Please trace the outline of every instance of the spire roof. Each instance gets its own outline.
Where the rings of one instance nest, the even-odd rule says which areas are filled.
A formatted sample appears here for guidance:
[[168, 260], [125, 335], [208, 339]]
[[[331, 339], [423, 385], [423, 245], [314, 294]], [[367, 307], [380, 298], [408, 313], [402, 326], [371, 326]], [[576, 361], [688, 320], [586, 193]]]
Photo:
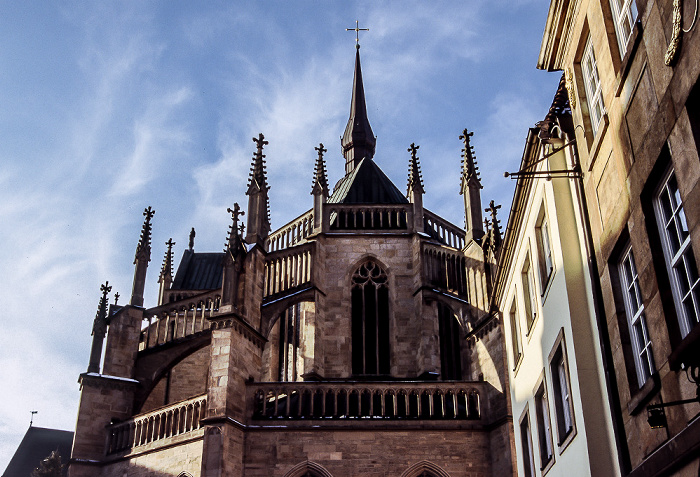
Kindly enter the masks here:
[[176, 243], [172, 241], [172, 237], [166, 242], [167, 248], [164, 258], [159, 279], [159, 284], [165, 280], [172, 283], [172, 274], [173, 256], [172, 247]]
[[469, 132], [466, 128], [459, 137], [464, 143], [464, 147], [462, 150], [462, 191], [465, 187], [474, 186], [480, 189], [483, 188], [480, 181], [479, 172], [476, 163], [476, 157], [474, 152], [474, 148], [470, 143], [470, 139], [473, 135], [473, 132]]
[[315, 166], [313, 183], [312, 186], [312, 194], [321, 194], [327, 198], [329, 194], [329, 189], [327, 179], [327, 174], [325, 162], [323, 155], [328, 150], [324, 148], [323, 143], [321, 143], [315, 149], [318, 153], [318, 155]]
[[152, 228], [151, 219], [155, 214], [155, 212], [150, 206], [144, 210], [143, 214], [145, 218], [142, 229], [138, 245], [136, 250], [134, 262], [135, 263], [140, 260], [150, 261], [151, 247], [151, 236]]
[[346, 159], [346, 174], [351, 172], [359, 163], [364, 157], [371, 158], [374, 156], [376, 141], [367, 116], [365, 97], [360, 62], [359, 48], [356, 48], [356, 54], [353, 87], [349, 119], [344, 134], [341, 139], [343, 154]]
[[424, 193], [422, 177], [419, 160], [417, 153], [419, 147], [412, 143], [408, 149], [411, 154], [411, 158], [409, 162], [408, 188], [408, 194], [412, 191], [420, 193]]
[[409, 202], [406, 198], [377, 165], [374, 161], [367, 158], [361, 160], [357, 166], [337, 183], [331, 196], [327, 203], [362, 204], [404, 204]]

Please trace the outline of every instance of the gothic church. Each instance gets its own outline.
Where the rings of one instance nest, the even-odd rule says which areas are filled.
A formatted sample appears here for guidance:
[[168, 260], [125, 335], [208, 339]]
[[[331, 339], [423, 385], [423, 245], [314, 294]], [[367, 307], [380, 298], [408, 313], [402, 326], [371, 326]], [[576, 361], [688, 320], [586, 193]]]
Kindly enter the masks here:
[[367, 116], [358, 45], [356, 54], [350, 116], [341, 141], [346, 174], [329, 190], [323, 144], [318, 146], [312, 187], [313, 207], [279, 229], [271, 231], [263, 134], [257, 136], [247, 191], [248, 209], [230, 208], [232, 222], [224, 252], [204, 253], [194, 250], [194, 232], [176, 270], [169, 240], [159, 278], [159, 303], [146, 307], [143, 298], [150, 255], [153, 211], [148, 207], [136, 252], [133, 290], [128, 306], [108, 305], [106, 283], [93, 328], [93, 344], [87, 372], [80, 375], [81, 397], [69, 471], [70, 476], [203, 476], [287, 477], [308, 476], [485, 477], [513, 475], [512, 425], [501, 323], [488, 305], [493, 272], [501, 240], [494, 203], [489, 220], [483, 221], [479, 179], [469, 133], [464, 130], [461, 186], [467, 222], [462, 229], [424, 208], [418, 146], [411, 144], [407, 191], [404, 195], [381, 170], [375, 152], [376, 141]]

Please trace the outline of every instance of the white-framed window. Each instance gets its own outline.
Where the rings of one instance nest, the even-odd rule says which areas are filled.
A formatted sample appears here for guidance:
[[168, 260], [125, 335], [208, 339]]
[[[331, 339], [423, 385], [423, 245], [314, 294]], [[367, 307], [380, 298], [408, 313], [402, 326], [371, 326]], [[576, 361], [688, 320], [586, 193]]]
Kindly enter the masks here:
[[529, 333], [537, 314], [537, 298], [535, 290], [535, 285], [529, 252], [526, 256], [521, 273], [521, 280], [525, 310], [527, 327], [527, 333]]
[[520, 361], [522, 354], [518, 322], [519, 322], [517, 311], [516, 297], [514, 297], [511, 306], [509, 314], [511, 333], [511, 341], [513, 353], [513, 369], [516, 369]]
[[634, 23], [637, 17], [637, 10], [635, 0], [610, 0], [618, 42], [621, 57], [624, 57], [628, 43], [633, 31]]
[[544, 381], [542, 381], [535, 395], [535, 403], [538, 431], [538, 440], [540, 453], [541, 469], [545, 469], [553, 457], [553, 448], [551, 424], [546, 390]]
[[655, 212], [660, 233], [664, 257], [671, 283], [672, 292], [679, 321], [682, 336], [685, 337], [698, 322], [700, 318], [700, 281], [682, 201], [673, 169], [669, 169], [662, 180], [654, 199]]
[[568, 365], [564, 338], [562, 329], [550, 355], [549, 362], [553, 394], [552, 398], [555, 410], [558, 441], [559, 446], [563, 445], [573, 433], [575, 426]]
[[604, 114], [604, 107], [601, 88], [601, 84], [598, 71], [596, 59], [594, 52], [590, 35], [588, 36], [581, 61], [581, 67], [590, 117], [591, 126], [594, 134], [597, 132], [599, 124]]
[[536, 228], [537, 247], [541, 289], [543, 294], [551, 276], [554, 267], [553, 261], [549, 225], [547, 217], [543, 207], [540, 213]]
[[618, 263], [628, 326], [631, 338], [639, 389], [655, 371], [651, 341], [649, 337], [638, 275], [631, 246], [628, 246], [622, 256], [622, 260]]
[[534, 456], [530, 426], [529, 415], [526, 408], [520, 420], [520, 434], [522, 451], [524, 474], [525, 477], [535, 477]]

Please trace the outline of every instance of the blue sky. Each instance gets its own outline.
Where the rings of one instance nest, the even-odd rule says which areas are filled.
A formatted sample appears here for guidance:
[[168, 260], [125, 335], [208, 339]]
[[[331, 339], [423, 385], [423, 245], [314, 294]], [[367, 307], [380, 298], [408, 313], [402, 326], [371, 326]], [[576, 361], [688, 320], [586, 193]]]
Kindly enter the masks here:
[[174, 238], [176, 259], [183, 252], [191, 226], [197, 228], [196, 251], [220, 251], [224, 244], [230, 219], [225, 209], [238, 202], [246, 209], [245, 189], [254, 145], [251, 138], [261, 132], [266, 136], [273, 230], [312, 207], [311, 184], [317, 143], [324, 142], [331, 185], [341, 178], [343, 166], [339, 139], [348, 118], [354, 60], [354, 20], [371, 30], [360, 35], [362, 63], [369, 118], [378, 142], [375, 160], [401, 190], [405, 189], [410, 143], [417, 143], [425, 181], [425, 207], [462, 226], [464, 213], [459, 189], [460, 133], [466, 127], [471, 131], [482, 178], [484, 207], [491, 198], [509, 208], [514, 184], [502, 174], [517, 169], [528, 128], [545, 116], [560, 76], [535, 69], [549, 2], [534, 0], [393, 1], [267, 1], [253, 2], [3, 2], [0, 8], [0, 283], [0, 381], [4, 386], [0, 417], [0, 470], [4, 469], [29, 424], [30, 410], [38, 410], [35, 425], [73, 430], [79, 398], [78, 375], [86, 369], [100, 284], [108, 280], [126, 303], [131, 289], [134, 253], [146, 205], [154, 208], [153, 254], [148, 276], [147, 307], [155, 304], [158, 274], [167, 239]]

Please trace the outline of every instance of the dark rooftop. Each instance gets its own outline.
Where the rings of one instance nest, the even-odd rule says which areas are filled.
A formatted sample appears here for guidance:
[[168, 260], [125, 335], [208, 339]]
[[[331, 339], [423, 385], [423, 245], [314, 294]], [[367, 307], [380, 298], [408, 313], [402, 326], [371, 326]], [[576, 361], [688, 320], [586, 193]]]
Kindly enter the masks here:
[[[34, 469], [39, 467], [41, 461], [49, 456], [51, 452], [56, 450], [59, 452], [63, 464], [67, 463], [70, 457], [73, 437], [73, 432], [60, 430], [36, 427], [29, 427], [25, 435], [8, 465], [2, 477], [29, 477]], [[64, 475], [67, 475], [67, 468], [64, 468]]]
[[407, 199], [381, 170], [374, 161], [365, 157], [354, 169], [337, 183], [331, 196], [328, 200], [329, 203], [360, 204], [403, 204], [408, 203]]
[[222, 283], [223, 263], [224, 253], [196, 253], [189, 250], [185, 250], [171, 287], [172, 290], [206, 290], [220, 288]]

